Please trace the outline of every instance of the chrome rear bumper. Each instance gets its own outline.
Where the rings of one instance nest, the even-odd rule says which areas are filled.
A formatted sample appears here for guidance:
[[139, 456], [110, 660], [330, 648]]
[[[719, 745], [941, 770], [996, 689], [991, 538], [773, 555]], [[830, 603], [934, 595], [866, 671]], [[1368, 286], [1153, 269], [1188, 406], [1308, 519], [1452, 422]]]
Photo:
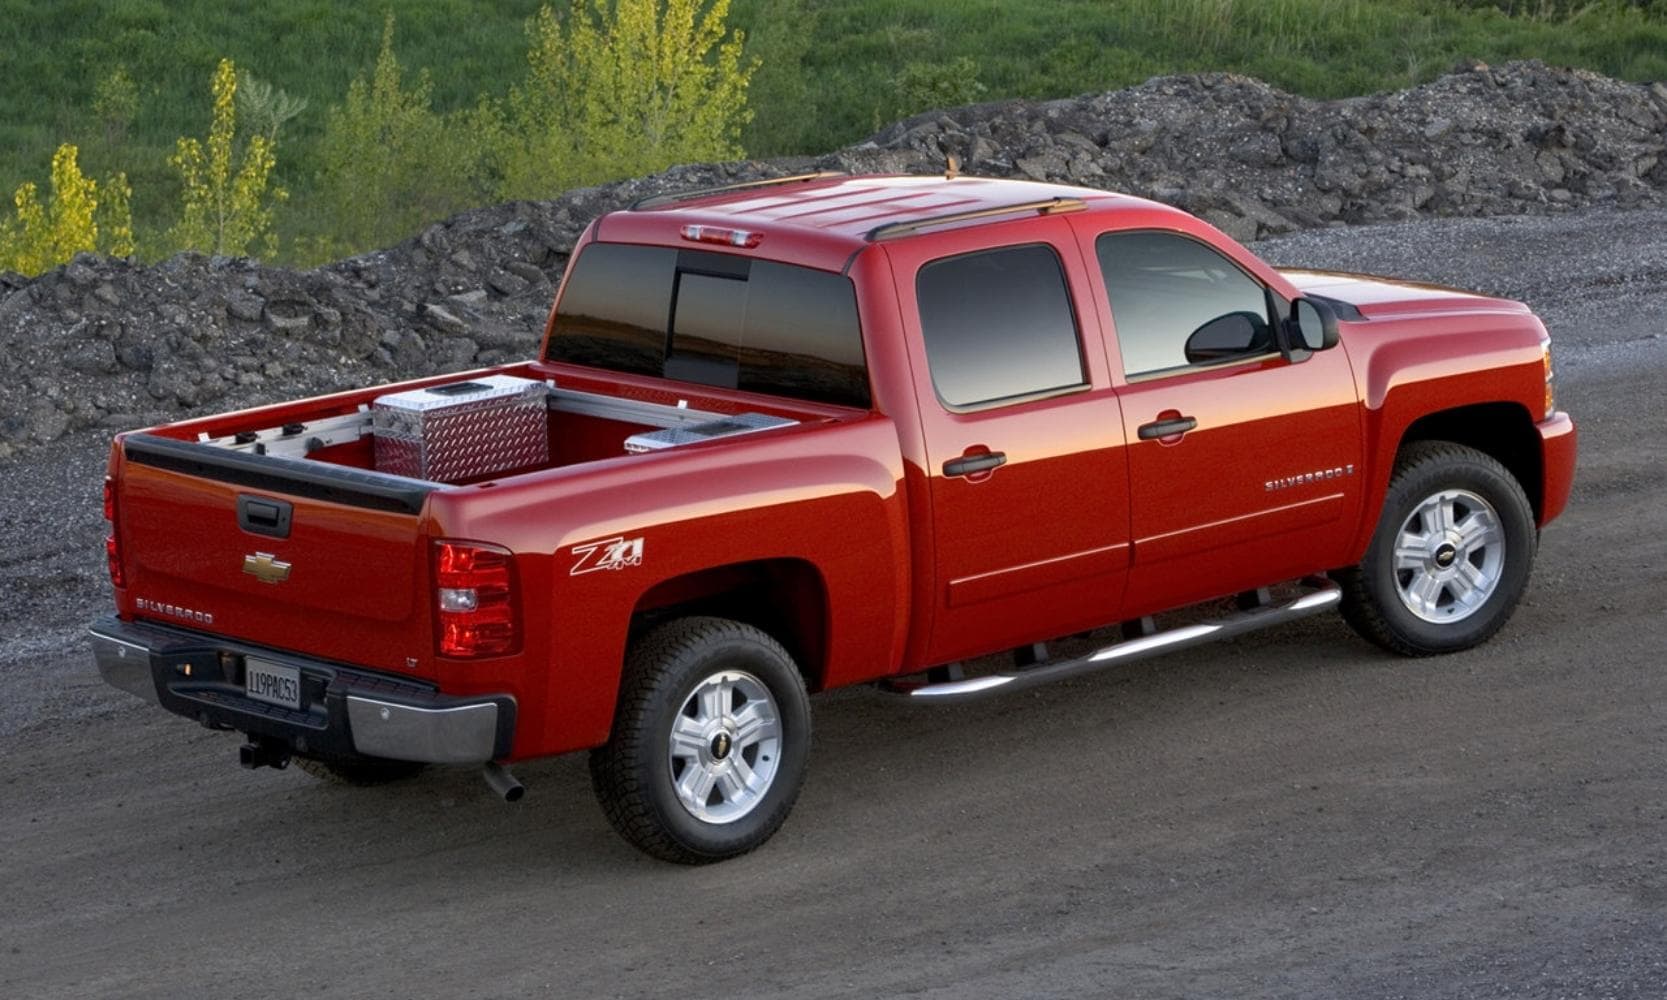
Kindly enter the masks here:
[[[287, 743], [296, 754], [337, 758], [363, 757], [435, 763], [483, 763], [509, 755], [516, 713], [515, 700], [507, 694], [461, 697], [443, 695], [431, 684], [408, 677], [350, 667], [173, 627], [106, 617], [89, 628], [95, 664], [105, 682], [170, 711], [219, 728], [229, 728]], [[244, 659], [249, 655], [299, 671], [301, 695], [300, 707], [272, 705], [249, 697], [244, 688]]]

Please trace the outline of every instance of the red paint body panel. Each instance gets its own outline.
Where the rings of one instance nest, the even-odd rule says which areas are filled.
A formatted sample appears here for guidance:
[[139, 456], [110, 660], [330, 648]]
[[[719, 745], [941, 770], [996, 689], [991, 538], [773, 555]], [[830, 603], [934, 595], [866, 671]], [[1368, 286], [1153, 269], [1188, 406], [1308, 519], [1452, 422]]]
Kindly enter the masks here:
[[[682, 226], [708, 225], [758, 234], [757, 246], [722, 251], [848, 274], [855, 290], [874, 403], [868, 412], [538, 361], [493, 369], [596, 395], [728, 413], [756, 411], [795, 419], [796, 426], [647, 454], [625, 455], [622, 440], [649, 425], [584, 414], [552, 414], [552, 462], [539, 470], [432, 490], [420, 514], [381, 512], [296, 496], [292, 537], [267, 540], [238, 529], [233, 508], [243, 488], [124, 461], [119, 437], [112, 456], [127, 586], [116, 593], [121, 616], [169, 620], [139, 606], [138, 599], [214, 613], [210, 631], [331, 660], [426, 678], [453, 695], [510, 693], [518, 705], [512, 759], [583, 749], [607, 740], [633, 615], [741, 580], [763, 580], [792, 594], [791, 620], [817, 688], [836, 688], [1016, 646], [1356, 562], [1370, 539], [1400, 441], [1419, 418], [1475, 403], [1522, 407], [1537, 428], [1542, 524], [1564, 510], [1572, 481], [1576, 434], [1566, 414], [1544, 415], [1543, 327], [1521, 304], [1445, 289], [1349, 275], [1274, 270], [1200, 220], [1161, 205], [1103, 192], [1003, 181], [911, 177], [831, 179], [708, 197], [603, 217], [580, 240], [686, 247]], [[1360, 318], [1341, 323], [1341, 344], [1300, 361], [1275, 355], [1127, 380], [1093, 240], [1115, 230], [1166, 230], [1210, 244], [1287, 303], [1307, 291], [1351, 304]], [[1051, 396], [966, 411], [944, 405], [934, 392], [914, 289], [921, 267], [954, 254], [1017, 244], [1047, 244], [1060, 258], [1075, 315], [1086, 382]], [[435, 655], [431, 543], [443, 537], [503, 545], [514, 554], [522, 640], [517, 654], [466, 662]], [[157, 427], [150, 432], [186, 441], [353, 412], [388, 386]], [[878, 243], [865, 238], [875, 226], [1057, 197], [1080, 198], [1086, 207], [1065, 216], [1028, 213], [949, 223]], [[294, 564], [293, 579], [277, 587], [241, 573], [241, 557], [259, 549]], [[640, 547], [640, 564], [598, 572], [587, 546], [616, 538]], [[944, 462], [982, 450], [1002, 451], [1009, 461], [986, 475], [946, 477]], [[1196, 428], [1171, 438], [1139, 440], [1138, 426], [1175, 414], [1196, 418]], [[371, 450], [361, 441], [314, 454], [316, 460], [368, 468]], [[399, 387], [457, 381], [455, 374]]]
[[1536, 426], [1541, 440], [1542, 467], [1545, 471], [1541, 509], [1538, 521], [1542, 527], [1563, 513], [1567, 506], [1572, 489], [1577, 449], [1578, 435], [1574, 422], [1567, 413], [1559, 411]]

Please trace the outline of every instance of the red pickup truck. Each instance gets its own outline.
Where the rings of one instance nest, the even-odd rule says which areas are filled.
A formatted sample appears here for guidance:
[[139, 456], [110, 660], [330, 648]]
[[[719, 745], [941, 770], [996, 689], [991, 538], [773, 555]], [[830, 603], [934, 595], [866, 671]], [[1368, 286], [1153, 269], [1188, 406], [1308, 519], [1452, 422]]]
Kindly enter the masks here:
[[1339, 273], [1275, 270], [1197, 218], [1156, 203], [1100, 191], [975, 178], [807, 176], [650, 199], [594, 221], [571, 259], [536, 361], [196, 419], [117, 436], [107, 471], [108, 560], [117, 613], [91, 626], [96, 663], [107, 681], [210, 727], [246, 733], [241, 759], [362, 784], [392, 779], [431, 763], [476, 763], [508, 798], [521, 792], [505, 763], [585, 749], [606, 818], [635, 846], [667, 860], [703, 863], [754, 849], [782, 824], [802, 785], [811, 728], [807, 693], [874, 681], [921, 702], [982, 698], [1336, 608], [1364, 637], [1403, 655], [1443, 653], [1482, 643], [1505, 623], [1527, 584], [1540, 528], [1562, 512], [1570, 492], [1577, 433], [1555, 404], [1547, 332], [1523, 304], [1442, 288]]

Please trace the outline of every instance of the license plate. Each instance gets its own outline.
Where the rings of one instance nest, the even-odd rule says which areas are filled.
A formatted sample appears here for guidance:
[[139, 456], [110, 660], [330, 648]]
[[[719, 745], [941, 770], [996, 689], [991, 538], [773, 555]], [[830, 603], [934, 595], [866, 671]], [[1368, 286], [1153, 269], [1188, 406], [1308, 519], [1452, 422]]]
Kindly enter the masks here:
[[259, 660], [248, 657], [245, 666], [246, 694], [252, 699], [297, 710], [301, 707], [300, 676], [299, 669]]

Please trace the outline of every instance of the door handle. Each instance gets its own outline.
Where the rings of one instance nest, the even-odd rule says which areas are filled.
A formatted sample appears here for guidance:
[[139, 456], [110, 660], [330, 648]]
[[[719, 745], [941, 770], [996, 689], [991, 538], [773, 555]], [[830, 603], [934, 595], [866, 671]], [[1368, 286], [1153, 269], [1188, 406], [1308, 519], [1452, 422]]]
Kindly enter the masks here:
[[1151, 440], [1181, 435], [1196, 428], [1197, 420], [1189, 415], [1159, 420], [1139, 426], [1137, 433], [1140, 440]]
[[988, 452], [969, 456], [964, 456], [946, 461], [943, 466], [944, 476], [967, 476], [989, 471], [1006, 464], [1007, 458], [1004, 452]]

